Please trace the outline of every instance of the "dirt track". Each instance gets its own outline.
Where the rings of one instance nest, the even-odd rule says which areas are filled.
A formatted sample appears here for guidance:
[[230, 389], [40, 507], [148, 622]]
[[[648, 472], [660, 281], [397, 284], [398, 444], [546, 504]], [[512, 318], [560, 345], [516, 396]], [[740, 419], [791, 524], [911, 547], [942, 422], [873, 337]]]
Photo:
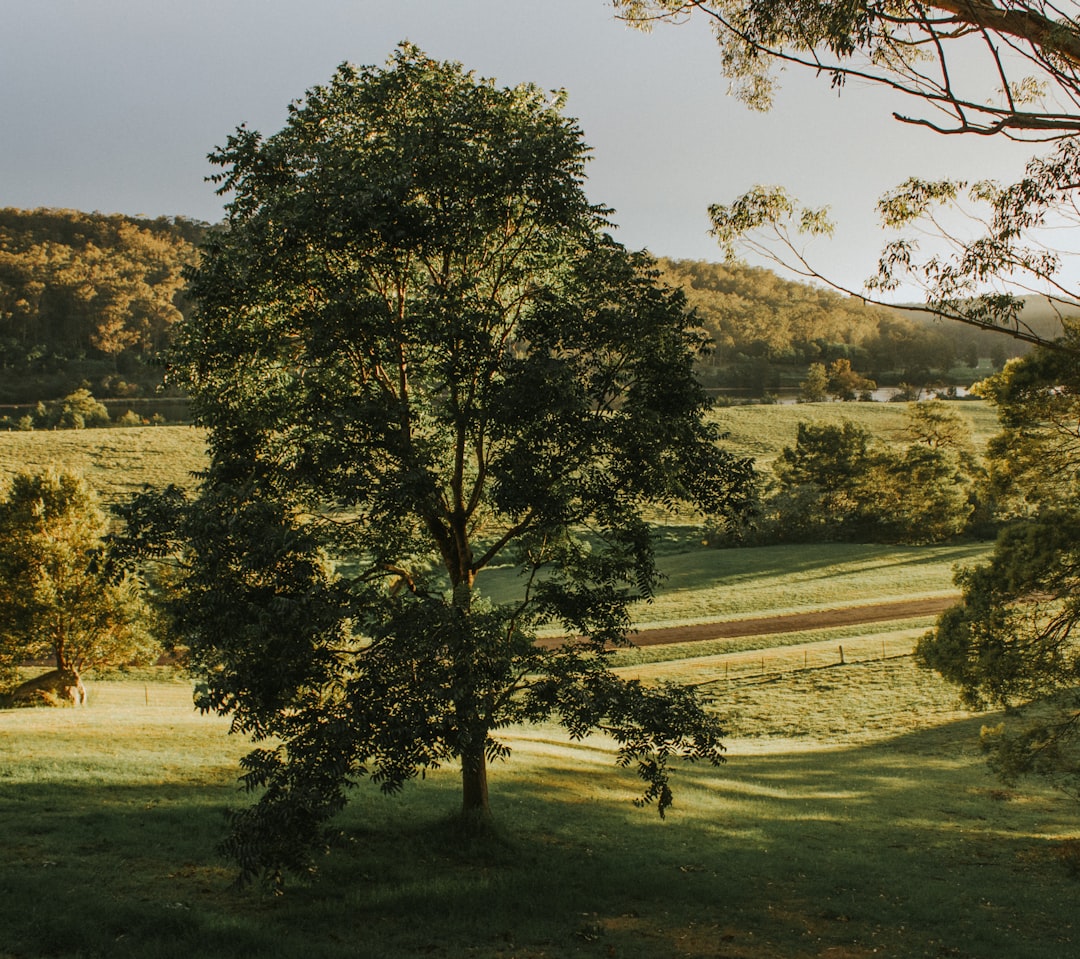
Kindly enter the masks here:
[[958, 596], [910, 600], [749, 619], [742, 619], [714, 623], [642, 630], [630, 636], [636, 646], [646, 646], [761, 635], [879, 622], [936, 615], [956, 603]]

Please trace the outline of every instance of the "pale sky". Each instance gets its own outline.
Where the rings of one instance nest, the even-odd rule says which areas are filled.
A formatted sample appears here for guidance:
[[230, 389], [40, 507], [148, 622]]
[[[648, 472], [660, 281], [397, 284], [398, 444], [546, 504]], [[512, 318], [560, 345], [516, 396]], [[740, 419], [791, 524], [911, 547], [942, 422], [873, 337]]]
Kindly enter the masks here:
[[569, 91], [568, 114], [577, 117], [594, 154], [587, 172], [590, 199], [614, 208], [619, 241], [659, 256], [720, 260], [720, 252], [708, 233], [707, 205], [730, 201], [757, 183], [783, 185], [805, 203], [830, 206], [840, 228], [834, 241], [816, 248], [817, 259], [842, 281], [856, 287], [873, 271], [884, 234], [876, 227], [874, 200], [909, 175], [1014, 178], [1030, 150], [983, 139], [948, 138], [900, 125], [889, 116], [894, 102], [882, 90], [849, 88], [839, 95], [807, 72], [788, 71], [779, 101], [770, 114], [754, 114], [727, 95], [715, 45], [704, 21], [643, 35], [619, 23], [606, 0], [0, 0], [0, 207], [59, 207], [150, 216], [180, 215], [214, 222], [222, 217], [222, 201], [204, 179], [212, 171], [205, 156], [242, 122], [269, 135], [283, 126], [287, 104], [330, 77], [338, 63], [383, 64], [399, 41], [409, 39], [437, 59], [455, 60], [504, 86], [526, 81]]

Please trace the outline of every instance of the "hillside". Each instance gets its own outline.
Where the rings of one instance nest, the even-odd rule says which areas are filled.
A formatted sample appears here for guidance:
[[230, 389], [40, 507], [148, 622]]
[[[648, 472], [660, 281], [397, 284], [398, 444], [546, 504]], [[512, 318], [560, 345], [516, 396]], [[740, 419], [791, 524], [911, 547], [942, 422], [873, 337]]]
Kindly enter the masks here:
[[766, 392], [799, 382], [811, 363], [829, 363], [837, 359], [848, 359], [854, 368], [882, 383], [903, 381], [924, 384], [935, 378], [943, 380], [950, 369], [962, 361], [974, 369], [979, 355], [988, 356], [962, 326], [945, 334], [943, 324], [931, 325], [896, 311], [874, 306], [818, 286], [785, 280], [768, 270], [741, 264], [661, 259], [659, 263], [663, 280], [682, 289], [716, 344], [713, 353], [703, 361], [703, 373], [712, 384]]
[[[100, 398], [147, 396], [162, 384], [162, 369], [153, 362], [168, 345], [172, 326], [187, 312], [183, 275], [209, 225], [181, 217], [152, 219], [68, 210], [0, 208], [0, 405], [57, 399], [86, 384]], [[768, 270], [744, 265], [662, 259], [657, 263], [663, 280], [682, 289], [716, 344], [698, 370], [709, 385], [747, 390], [758, 395], [800, 382], [810, 363], [844, 359], [882, 384], [904, 381], [921, 385], [944, 378], [948, 367], [1013, 348], [1007, 338], [983, 337], [956, 324], [927, 323], [921, 316], [876, 308], [817, 286], [785, 280]]]
[[0, 403], [33, 402], [61, 397], [86, 382], [101, 397], [144, 395], [161, 382], [162, 370], [152, 365], [153, 358], [168, 345], [171, 328], [185, 312], [183, 269], [194, 260], [196, 247], [207, 225], [182, 218], [151, 219], [52, 209], [22, 210], [7, 208], [0, 211]]

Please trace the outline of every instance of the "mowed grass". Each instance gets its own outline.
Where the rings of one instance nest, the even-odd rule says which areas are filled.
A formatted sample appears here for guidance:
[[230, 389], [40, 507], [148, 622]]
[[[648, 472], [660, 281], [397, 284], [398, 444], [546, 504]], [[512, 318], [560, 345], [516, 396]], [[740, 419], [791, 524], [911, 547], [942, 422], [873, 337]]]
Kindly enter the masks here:
[[[615, 769], [611, 744], [600, 738], [575, 744], [553, 728], [510, 731], [513, 758], [492, 769], [492, 799], [500, 834], [483, 842], [463, 839], [447, 822], [458, 800], [456, 771], [442, 770], [391, 798], [366, 784], [357, 789], [313, 883], [292, 885], [284, 897], [230, 888], [231, 868], [214, 851], [229, 806], [248, 801], [235, 788], [236, 761], [247, 745], [228, 735], [226, 721], [194, 714], [186, 685], [94, 682], [85, 710], [0, 712], [0, 821], [0, 957], [222, 957], [499, 957], [801, 959], [813, 957], [930, 957], [1052, 959], [1078, 954], [1075, 901], [1080, 888], [1068, 872], [1068, 839], [1078, 834], [1076, 802], [1029, 784], [1006, 789], [990, 775], [975, 745], [980, 723], [997, 720], [956, 713], [953, 693], [917, 670], [909, 659], [836, 668], [813, 690], [788, 683], [759, 685], [756, 714], [731, 690], [716, 702], [742, 713], [727, 764], [717, 769], [687, 765], [677, 769], [675, 806], [664, 820], [631, 804], [639, 786], [632, 771]], [[829, 724], [860, 732], [829, 744], [780, 738], [782, 715], [802, 701], [819, 731]], [[935, 707], [920, 720], [866, 729], [867, 702], [880, 714], [915, 690]]]
[[[881, 441], [901, 445], [910, 442], [903, 435], [909, 403], [826, 403], [772, 405], [753, 405], [718, 408], [710, 414], [711, 418], [728, 437], [725, 446], [734, 452], [754, 457], [760, 468], [766, 469], [782, 450], [795, 444], [798, 424], [803, 421], [815, 426], [840, 425], [845, 421], [852, 421]], [[981, 453], [985, 448], [987, 440], [999, 431], [996, 412], [990, 404], [981, 400], [950, 401], [947, 408], [969, 422], [971, 429], [969, 439], [975, 450]]]
[[81, 472], [106, 503], [122, 499], [147, 485], [162, 487], [172, 484], [187, 487], [194, 486], [193, 474], [206, 466], [205, 432], [190, 426], [159, 426], [81, 430], [29, 431], [0, 432], [0, 483], [17, 472], [39, 473], [51, 468]]

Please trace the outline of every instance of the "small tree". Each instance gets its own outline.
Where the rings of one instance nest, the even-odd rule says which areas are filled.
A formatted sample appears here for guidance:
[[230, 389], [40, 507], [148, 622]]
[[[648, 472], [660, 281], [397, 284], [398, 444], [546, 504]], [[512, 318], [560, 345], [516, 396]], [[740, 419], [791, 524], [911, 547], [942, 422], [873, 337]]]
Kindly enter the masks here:
[[111, 424], [107, 407], [93, 396], [88, 388], [80, 388], [65, 396], [62, 400], [53, 402], [47, 405], [39, 403], [34, 425], [39, 428], [77, 429], [103, 427]]
[[[81, 690], [80, 673], [89, 668], [125, 663], [152, 650], [155, 644], [148, 630], [149, 614], [134, 578], [111, 569], [102, 552], [107, 522], [86, 482], [72, 473], [50, 473], [42, 475], [19, 474], [14, 478], [0, 507], [0, 662], [6, 664], [10, 682], [13, 665], [28, 659], [51, 657], [55, 664], [54, 690]], [[14, 689], [13, 698], [20, 699], [20, 688]], [[33, 688], [43, 688], [42, 681], [34, 681]]]
[[805, 380], [800, 383], [799, 403], [811, 403], [822, 402], [828, 398], [829, 377], [824, 363], [811, 363]]
[[[607, 667], [606, 647], [625, 643], [632, 602], [649, 598], [657, 580], [645, 507], [689, 501], [720, 517], [741, 508], [752, 477], [750, 465], [723, 452], [703, 418], [708, 402], [691, 369], [703, 343], [680, 293], [658, 286], [650, 259], [626, 252], [605, 234], [604, 211], [589, 203], [581, 186], [586, 148], [555, 100], [530, 86], [504, 90], [405, 44], [384, 69], [344, 67], [291, 109], [287, 126], [271, 138], [240, 128], [214, 158], [231, 199], [226, 229], [210, 234], [191, 286], [198, 310], [181, 328], [173, 361], [210, 436], [211, 462], [196, 504], [183, 510], [191, 563], [178, 613], [194, 659], [205, 675], [201, 706], [234, 715], [234, 728], [281, 743], [245, 759], [247, 784], [262, 791], [258, 805], [237, 815], [230, 847], [246, 873], [306, 868], [326, 819], [344, 804], [346, 787], [367, 774], [388, 790], [446, 761], [460, 763], [463, 817], [474, 825], [489, 817], [487, 763], [510, 752], [498, 732], [511, 723], [556, 719], [576, 737], [603, 728], [620, 744], [619, 762], [636, 766], [661, 812], [671, 803], [666, 762], [674, 755], [720, 761], [719, 726], [688, 690], [623, 683]], [[517, 596], [495, 603], [480, 593], [488, 569], [499, 564], [520, 572]], [[564, 644], [543, 649], [533, 641], [542, 626], [568, 634]]]
[[814, 425], [803, 421], [798, 424], [795, 446], [784, 449], [773, 465], [778, 487], [770, 505], [779, 539], [846, 539], [866, 524], [866, 512], [863, 494], [864, 481], [874, 462], [871, 450], [872, 437], [868, 432], [849, 420], [840, 425]]
[[869, 394], [876, 388], [876, 383], [852, 369], [850, 359], [840, 358], [832, 362], [828, 369], [827, 392], [835, 398], [847, 402]]

